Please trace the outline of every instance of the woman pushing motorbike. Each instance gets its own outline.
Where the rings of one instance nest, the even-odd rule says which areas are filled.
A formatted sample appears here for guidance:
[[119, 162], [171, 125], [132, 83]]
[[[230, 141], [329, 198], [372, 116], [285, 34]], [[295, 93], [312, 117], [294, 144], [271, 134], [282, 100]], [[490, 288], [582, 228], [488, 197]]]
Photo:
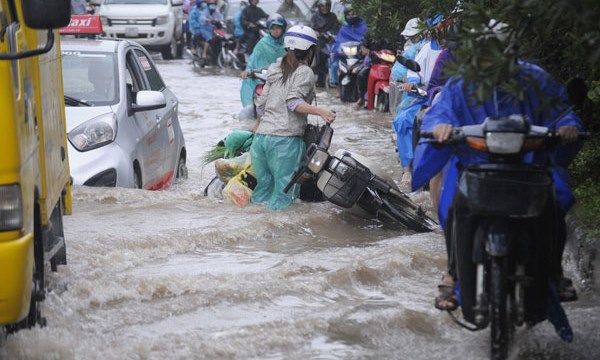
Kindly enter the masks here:
[[318, 115], [329, 124], [335, 120], [335, 113], [325, 108], [311, 105], [315, 95], [315, 83], [314, 74], [310, 66], [317, 50], [317, 36], [310, 27], [299, 25], [289, 29], [284, 40], [287, 53], [281, 60], [269, 67], [267, 80], [262, 94], [256, 101], [258, 120], [254, 130], [255, 134], [251, 150], [251, 159], [257, 180], [257, 184], [252, 195], [252, 203], [264, 203], [272, 210], [281, 210], [287, 208], [293, 201], [294, 192], [284, 193], [284, 189], [291, 179], [294, 172], [300, 164], [306, 151], [303, 136], [307, 122], [307, 114]]

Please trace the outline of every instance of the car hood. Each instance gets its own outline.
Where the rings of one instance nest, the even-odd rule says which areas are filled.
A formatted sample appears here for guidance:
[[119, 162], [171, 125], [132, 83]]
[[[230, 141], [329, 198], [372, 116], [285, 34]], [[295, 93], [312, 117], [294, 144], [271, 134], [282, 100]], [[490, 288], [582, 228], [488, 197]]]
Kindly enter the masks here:
[[102, 5], [98, 15], [119, 18], [154, 18], [160, 16], [169, 14], [169, 9], [168, 5], [152, 4], [136, 4], [132, 5], [128, 4], [114, 4], [110, 5]]
[[104, 114], [113, 112], [112, 106], [98, 106], [90, 107], [84, 106], [72, 107], [68, 106], [70, 107], [65, 107], [66, 113], [67, 133], [76, 127], [85, 122], [93, 118]]

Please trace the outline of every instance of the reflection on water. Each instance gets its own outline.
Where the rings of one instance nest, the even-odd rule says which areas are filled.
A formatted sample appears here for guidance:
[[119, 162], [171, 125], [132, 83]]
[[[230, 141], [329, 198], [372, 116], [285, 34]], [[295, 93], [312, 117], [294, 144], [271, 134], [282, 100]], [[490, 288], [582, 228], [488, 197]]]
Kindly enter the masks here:
[[[202, 168], [202, 154], [235, 127], [245, 126], [236, 119], [238, 79], [221, 75], [218, 69], [191, 72], [186, 60], [159, 63], [161, 73], [180, 99], [180, 115], [188, 148], [189, 180], [161, 192], [124, 189], [73, 188], [74, 214], [65, 219], [69, 264], [50, 276], [54, 286], [43, 307], [49, 326], [21, 332], [11, 337], [0, 351], [0, 359], [301, 359], [487, 359], [489, 351], [489, 330], [473, 333], [458, 328], [448, 317], [431, 306], [440, 275], [445, 266], [445, 250], [441, 233], [414, 234], [371, 220], [359, 219], [329, 203], [299, 203], [282, 212], [271, 212], [256, 204], [241, 208], [224, 201], [202, 196], [203, 190], [215, 172], [210, 165]], [[598, 300], [593, 294], [582, 294], [582, 301], [565, 306], [576, 334], [573, 344], [561, 343], [548, 323], [518, 331], [510, 359], [600, 359]], [[332, 148], [345, 148], [363, 154], [378, 163], [391, 178], [399, 180], [401, 172], [391, 138], [391, 118], [364, 111], [356, 113], [335, 98], [335, 90], [318, 93], [319, 102], [334, 107], [338, 115]], [[431, 211], [427, 193], [412, 194], [413, 199]]]

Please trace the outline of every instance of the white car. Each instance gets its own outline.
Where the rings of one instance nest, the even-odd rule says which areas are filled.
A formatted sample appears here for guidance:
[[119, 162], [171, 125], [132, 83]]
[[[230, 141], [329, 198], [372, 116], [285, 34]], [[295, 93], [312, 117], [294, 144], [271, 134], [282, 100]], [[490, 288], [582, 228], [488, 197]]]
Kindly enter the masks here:
[[79, 185], [139, 188], [158, 190], [167, 187], [175, 178], [187, 178], [185, 141], [178, 118], [178, 99], [164, 83], [147, 51], [137, 43], [125, 40], [62, 39], [61, 45], [68, 140], [68, 151], [71, 175], [74, 184]]
[[183, 0], [92, 0], [92, 3], [98, 6], [96, 12], [101, 18], [105, 37], [134, 40], [149, 50], [157, 50], [161, 52], [164, 60], [182, 56], [184, 43], [183, 34]]

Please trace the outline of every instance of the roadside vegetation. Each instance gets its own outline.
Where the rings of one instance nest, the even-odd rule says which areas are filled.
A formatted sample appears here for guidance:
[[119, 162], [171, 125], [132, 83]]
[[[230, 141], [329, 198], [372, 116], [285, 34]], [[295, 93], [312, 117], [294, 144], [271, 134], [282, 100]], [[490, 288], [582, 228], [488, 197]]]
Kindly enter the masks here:
[[[465, 28], [477, 28], [477, 24], [487, 23], [489, 19], [495, 19], [509, 24], [518, 47], [508, 53], [502, 53], [481, 43], [481, 34], [476, 31], [462, 32], [460, 46], [455, 54], [459, 60], [460, 66], [450, 70], [448, 76], [459, 72], [467, 79], [485, 79], [477, 100], [482, 100], [489, 96], [491, 87], [500, 86], [518, 96], [522, 90], [511, 81], [514, 61], [518, 58], [538, 64], [566, 85], [576, 111], [581, 115], [591, 136], [585, 143], [571, 166], [574, 190], [579, 203], [575, 212], [592, 237], [600, 235], [600, 23], [600, 0], [556, 0], [552, 1], [542, 0], [463, 0], [458, 13], [456, 0], [352, 0], [353, 9], [365, 19], [369, 27], [369, 37], [385, 46], [399, 48], [403, 42], [400, 33], [409, 19], [416, 17], [427, 19], [439, 13], [446, 19], [459, 16]], [[494, 72], [483, 75], [476, 65], [482, 56], [493, 63]], [[432, 28], [436, 36], [444, 36], [438, 28]]]

